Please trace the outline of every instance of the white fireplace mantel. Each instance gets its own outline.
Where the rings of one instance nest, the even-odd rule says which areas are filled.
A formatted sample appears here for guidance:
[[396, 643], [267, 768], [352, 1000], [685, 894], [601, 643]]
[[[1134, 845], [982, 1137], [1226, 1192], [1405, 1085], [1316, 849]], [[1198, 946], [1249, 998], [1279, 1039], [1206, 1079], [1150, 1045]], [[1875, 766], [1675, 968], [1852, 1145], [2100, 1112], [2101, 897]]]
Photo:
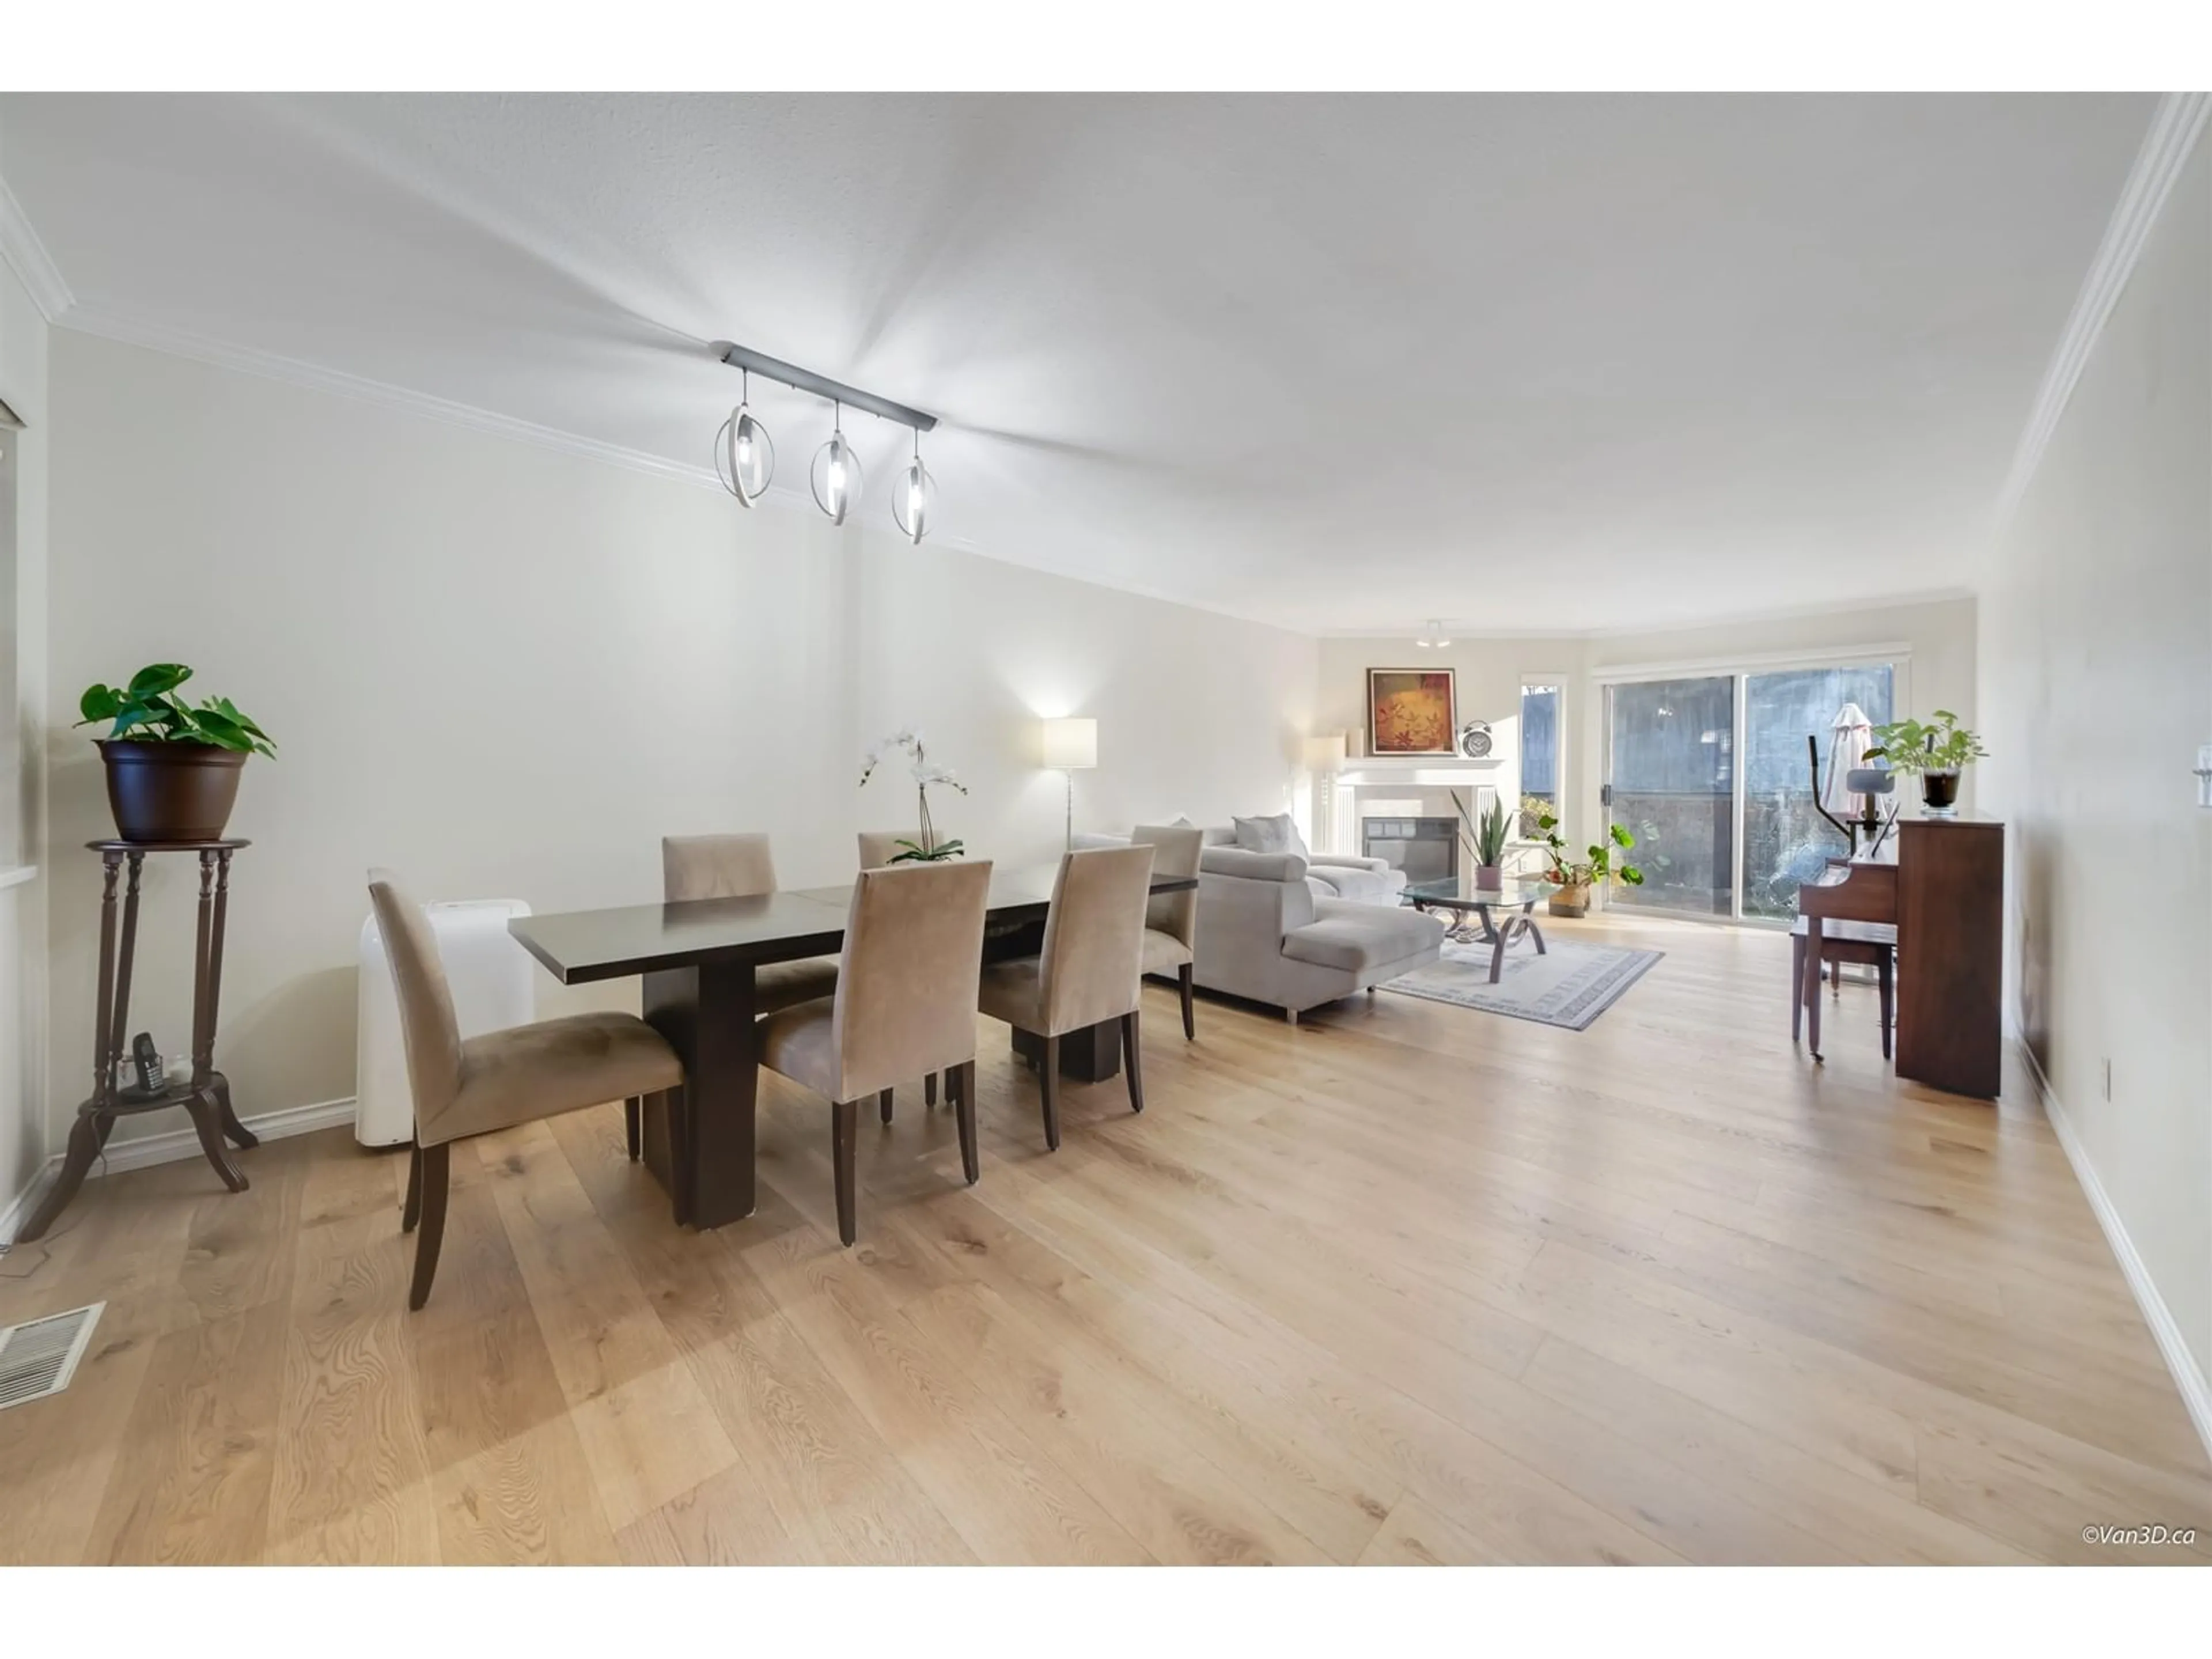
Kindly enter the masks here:
[[1475, 759], [1456, 757], [1370, 757], [1349, 760], [1322, 781], [1327, 810], [1322, 820], [1328, 826], [1328, 851], [1358, 852], [1360, 793], [1395, 788], [1446, 790], [1495, 787], [1505, 761], [1498, 757]]

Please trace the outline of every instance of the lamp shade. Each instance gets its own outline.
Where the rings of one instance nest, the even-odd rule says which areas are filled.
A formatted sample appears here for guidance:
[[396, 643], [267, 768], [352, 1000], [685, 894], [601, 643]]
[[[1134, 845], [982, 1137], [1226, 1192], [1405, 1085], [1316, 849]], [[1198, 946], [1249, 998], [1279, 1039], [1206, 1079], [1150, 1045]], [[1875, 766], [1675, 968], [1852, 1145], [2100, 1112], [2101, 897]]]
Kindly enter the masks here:
[[1097, 765], [1097, 720], [1088, 718], [1049, 719], [1042, 722], [1042, 764], [1047, 768], [1067, 770], [1092, 769]]
[[1304, 750], [1307, 769], [1316, 772], [1325, 772], [1340, 764], [1346, 757], [1346, 734], [1340, 732], [1309, 736], [1304, 741]]

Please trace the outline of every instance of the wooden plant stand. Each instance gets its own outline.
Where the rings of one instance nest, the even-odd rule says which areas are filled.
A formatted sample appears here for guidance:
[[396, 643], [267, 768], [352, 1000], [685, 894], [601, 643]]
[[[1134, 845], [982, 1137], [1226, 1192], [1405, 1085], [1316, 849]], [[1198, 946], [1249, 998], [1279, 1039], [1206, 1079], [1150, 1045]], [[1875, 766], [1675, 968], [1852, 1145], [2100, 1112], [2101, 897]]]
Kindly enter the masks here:
[[[257, 1146], [257, 1138], [239, 1121], [232, 1106], [228, 1080], [211, 1065], [220, 991], [229, 871], [233, 853], [251, 844], [241, 839], [171, 842], [91, 842], [87, 846], [102, 855], [104, 871], [94, 1094], [79, 1106], [59, 1177], [19, 1236], [19, 1243], [39, 1239], [75, 1196], [106, 1145], [117, 1117], [181, 1106], [191, 1115], [203, 1151], [231, 1192], [245, 1190], [249, 1181], [231, 1158], [225, 1138], [242, 1149]], [[149, 1093], [118, 1088], [114, 1076], [125, 1042], [143, 859], [149, 853], [197, 852], [201, 878], [195, 975], [191, 1077]], [[127, 877], [118, 941], [116, 904], [118, 880], [127, 862]]]

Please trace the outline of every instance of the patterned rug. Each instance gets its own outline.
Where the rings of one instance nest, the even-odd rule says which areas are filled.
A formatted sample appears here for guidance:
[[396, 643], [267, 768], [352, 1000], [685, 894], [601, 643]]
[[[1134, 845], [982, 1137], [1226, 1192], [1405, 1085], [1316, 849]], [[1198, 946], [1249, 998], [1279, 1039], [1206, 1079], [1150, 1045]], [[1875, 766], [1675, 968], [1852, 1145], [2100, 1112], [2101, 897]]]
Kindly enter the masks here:
[[1492, 946], [1446, 942], [1440, 962], [1385, 983], [1382, 989], [1579, 1031], [1587, 1028], [1665, 954], [1662, 951], [1595, 945], [1550, 938], [1548, 955], [1538, 956], [1532, 944], [1523, 940], [1507, 950], [1499, 983], [1489, 983]]

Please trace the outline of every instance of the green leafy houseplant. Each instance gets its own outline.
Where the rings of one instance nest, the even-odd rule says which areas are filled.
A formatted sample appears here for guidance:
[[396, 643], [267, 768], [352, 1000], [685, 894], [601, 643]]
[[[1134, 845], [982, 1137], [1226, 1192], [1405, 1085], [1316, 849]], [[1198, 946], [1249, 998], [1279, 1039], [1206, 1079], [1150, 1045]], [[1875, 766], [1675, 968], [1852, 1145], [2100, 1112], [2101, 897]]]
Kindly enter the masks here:
[[1929, 725], [1911, 719], [1874, 726], [1871, 732], [1875, 744], [1866, 752], [1867, 760], [1881, 759], [1893, 773], [1955, 772], [1987, 755], [1976, 733], [1959, 725], [1956, 714], [1937, 708]]
[[1577, 915], [1588, 901], [1581, 896], [1589, 889], [1614, 879], [1629, 885], [1642, 885], [1644, 878], [1640, 869], [1624, 861], [1616, 868], [1612, 860], [1615, 848], [1625, 852], [1635, 847], [1635, 838], [1623, 824], [1612, 824], [1605, 842], [1589, 846], [1585, 860], [1569, 860], [1565, 840], [1558, 832], [1559, 819], [1548, 812], [1539, 822], [1549, 859], [1547, 878], [1565, 890], [1553, 901], [1554, 909]]
[[143, 667], [123, 687], [95, 683], [80, 698], [81, 725], [110, 721], [109, 736], [99, 740], [112, 810], [122, 840], [146, 843], [194, 843], [221, 840], [235, 799], [244, 764], [254, 754], [274, 757], [275, 745], [263, 729], [228, 698], [207, 698], [192, 704], [178, 694], [193, 671], [183, 664], [164, 663]]
[[228, 698], [208, 698], [193, 707], [174, 694], [193, 674], [192, 669], [182, 664], [155, 664], [140, 670], [124, 688], [96, 683], [86, 690], [80, 700], [81, 726], [112, 720], [108, 742], [196, 744], [274, 757], [276, 748], [265, 732]]

